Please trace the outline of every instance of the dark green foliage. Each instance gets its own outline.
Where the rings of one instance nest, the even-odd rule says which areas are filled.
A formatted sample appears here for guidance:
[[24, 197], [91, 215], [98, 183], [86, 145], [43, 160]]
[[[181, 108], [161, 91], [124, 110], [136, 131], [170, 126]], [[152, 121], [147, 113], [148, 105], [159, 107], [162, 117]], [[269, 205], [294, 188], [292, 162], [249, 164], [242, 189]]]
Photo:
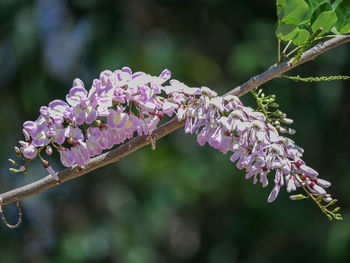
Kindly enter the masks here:
[[346, 0], [335, 1], [332, 5], [330, 0], [293, 0], [289, 1], [281, 0], [277, 0], [277, 12], [278, 20], [276, 32], [276, 36], [283, 41], [292, 41], [294, 45], [299, 46], [303, 45], [307, 42], [310, 42], [311, 35], [319, 30], [321, 30], [320, 36], [330, 34], [331, 30], [333, 34], [347, 34], [350, 30], [350, 1]]

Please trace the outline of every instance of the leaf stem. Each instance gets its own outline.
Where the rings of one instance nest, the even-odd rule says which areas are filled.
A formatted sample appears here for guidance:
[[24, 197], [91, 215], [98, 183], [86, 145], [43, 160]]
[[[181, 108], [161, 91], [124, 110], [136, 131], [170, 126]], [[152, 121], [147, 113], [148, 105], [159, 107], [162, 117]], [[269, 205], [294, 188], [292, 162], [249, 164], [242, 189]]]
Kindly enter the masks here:
[[292, 42], [292, 40], [290, 40], [287, 44], [282, 52], [282, 56], [283, 55], [287, 52], [287, 50]]
[[281, 61], [281, 41], [282, 40], [278, 39], [278, 63], [282, 62]]

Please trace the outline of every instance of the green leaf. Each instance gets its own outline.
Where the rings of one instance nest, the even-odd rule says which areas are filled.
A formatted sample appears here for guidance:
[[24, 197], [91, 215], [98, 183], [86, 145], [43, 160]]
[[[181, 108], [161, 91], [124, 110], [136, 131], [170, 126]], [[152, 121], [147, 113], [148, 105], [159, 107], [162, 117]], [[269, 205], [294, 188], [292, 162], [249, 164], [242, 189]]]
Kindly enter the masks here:
[[305, 44], [308, 40], [310, 36], [309, 32], [307, 30], [303, 29], [299, 29], [298, 35], [293, 39], [293, 44], [296, 44], [294, 45], [299, 46]]
[[320, 35], [323, 35], [329, 32], [337, 20], [337, 17], [334, 11], [332, 6], [329, 1], [323, 1], [315, 8], [313, 12], [310, 20], [312, 32], [316, 32], [318, 29], [322, 28], [322, 31]]
[[335, 27], [340, 34], [346, 34], [350, 32], [350, 0], [343, 0], [341, 1], [336, 1], [333, 6], [335, 9], [335, 13], [338, 19], [336, 23], [335, 22]]
[[309, 7], [309, 10], [307, 15], [305, 19], [305, 22], [311, 22], [309, 21], [313, 13], [317, 8], [319, 5], [325, 2], [330, 2], [326, 0], [305, 0], [307, 3]]
[[279, 21], [285, 24], [290, 24], [297, 25], [301, 22], [302, 22], [306, 15], [307, 15], [309, 7], [308, 7], [307, 3], [303, 0], [277, 0], [277, 14]]
[[322, 31], [320, 35], [323, 35], [329, 32], [332, 27], [337, 20], [337, 17], [334, 11], [332, 10], [333, 11], [329, 11], [323, 12], [319, 15], [311, 26], [312, 32], [316, 32], [318, 29], [322, 28]]
[[291, 40], [298, 34], [299, 30], [297, 26], [295, 25], [289, 24], [279, 23], [277, 27], [276, 34], [277, 38], [278, 38], [282, 40], [287, 41]]
[[344, 0], [337, 0], [335, 1], [334, 1], [333, 5], [332, 3], [333, 10], [337, 10], [336, 9], [339, 4], [340, 3]]

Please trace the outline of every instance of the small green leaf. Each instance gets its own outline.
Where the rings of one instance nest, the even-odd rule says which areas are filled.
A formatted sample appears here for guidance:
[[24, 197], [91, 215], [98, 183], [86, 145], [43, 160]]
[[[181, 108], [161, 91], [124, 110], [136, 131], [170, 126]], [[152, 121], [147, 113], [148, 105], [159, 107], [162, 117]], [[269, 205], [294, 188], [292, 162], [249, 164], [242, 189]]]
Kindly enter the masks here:
[[277, 27], [276, 34], [277, 38], [278, 38], [284, 41], [287, 41], [291, 40], [298, 34], [299, 30], [297, 26], [295, 25], [289, 24], [279, 23]]
[[309, 7], [308, 13], [305, 19], [305, 22], [309, 21], [313, 13], [321, 3], [325, 2], [325, 0], [305, 0], [307, 3]]
[[312, 25], [311, 28], [313, 32], [315, 32], [319, 29], [322, 28], [322, 31], [320, 35], [323, 35], [329, 32], [332, 27], [337, 20], [337, 17], [334, 11], [327, 11], [320, 14]]
[[323, 12], [329, 11], [333, 10], [333, 8], [329, 1], [325, 0], [321, 1], [317, 1], [311, 4], [313, 5], [312, 9], [313, 11], [312, 13], [312, 17], [310, 19], [312, 24], [314, 22], [319, 15]]
[[338, 19], [336, 23], [335, 22], [335, 27], [340, 34], [346, 34], [350, 32], [350, 0], [343, 0], [341, 1], [336, 1], [333, 6], [335, 9], [335, 13]]
[[288, 41], [293, 39], [298, 35], [300, 30], [298, 26], [303, 20], [307, 14], [309, 9], [307, 3], [303, 0], [277, 0], [277, 7], [278, 23], [276, 31], [276, 37], [284, 41]]
[[325, 1], [320, 4], [317, 7], [312, 14], [311, 19], [310, 18], [312, 32], [316, 32], [318, 29], [322, 28], [322, 31], [320, 35], [323, 35], [329, 32], [337, 20], [337, 17], [329, 1]]
[[293, 39], [293, 44], [294, 44], [298, 46], [305, 44], [308, 40], [310, 36], [309, 32], [307, 30], [303, 29], [299, 29], [298, 35]]
[[297, 25], [301, 22], [302, 22], [306, 15], [307, 15], [309, 7], [308, 7], [307, 3], [303, 0], [277, 0], [277, 13], [279, 21], [280, 21], [286, 24], [292, 24]]

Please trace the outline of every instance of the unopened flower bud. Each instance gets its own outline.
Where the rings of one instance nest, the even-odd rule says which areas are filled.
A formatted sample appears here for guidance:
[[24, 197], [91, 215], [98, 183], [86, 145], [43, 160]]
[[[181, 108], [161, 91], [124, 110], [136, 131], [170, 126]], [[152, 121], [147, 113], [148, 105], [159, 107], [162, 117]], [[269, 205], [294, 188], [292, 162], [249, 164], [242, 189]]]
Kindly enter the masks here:
[[331, 183], [323, 179], [315, 178], [314, 177], [314, 181], [320, 186], [324, 188], [329, 188], [327, 187], [331, 186]]
[[286, 133], [287, 130], [281, 126], [278, 126], [276, 127], [278, 131], [282, 133]]
[[304, 194], [298, 194], [296, 195], [291, 195], [289, 198], [292, 200], [300, 200], [308, 198], [309, 197], [302, 195]]
[[313, 169], [311, 167], [304, 165], [306, 164], [301, 164], [303, 165], [300, 165], [299, 170], [300, 170], [304, 173], [308, 175], [310, 177], [316, 177], [318, 176], [318, 172], [317, 172]]
[[337, 213], [340, 209], [340, 207], [336, 207], [336, 208], [332, 210], [332, 213]]
[[[269, 104], [270, 107], [273, 107], [278, 108], [280, 105], [275, 102], [271, 102], [273, 103]], [[274, 101], [274, 99], [271, 100]]]
[[44, 167], [53, 178], [57, 181], [59, 181], [59, 177], [58, 177], [56, 172], [53, 169], [48, 161], [44, 160], [42, 160], [42, 163]]
[[22, 131], [24, 135], [25, 139], [25, 141], [29, 141], [30, 140], [30, 136], [28, 132], [24, 129]]
[[26, 172], [27, 168], [25, 166], [21, 166], [18, 170], [21, 172]]
[[283, 123], [288, 124], [292, 124], [293, 122], [293, 120], [289, 118], [282, 118], [279, 120]]
[[12, 173], [16, 173], [21, 172], [17, 169], [13, 168], [9, 168], [9, 171]]
[[329, 203], [330, 202], [333, 200], [332, 197], [328, 196], [323, 199], [324, 201]]
[[310, 182], [310, 184], [308, 186], [309, 189], [313, 192], [321, 196], [326, 196], [327, 193], [326, 192], [322, 187], [318, 185], [313, 182]]
[[8, 161], [9, 161], [11, 165], [17, 166], [17, 163], [12, 159], [8, 159]]
[[280, 117], [282, 117], [283, 113], [282, 111], [278, 110], [277, 110], [272, 114], [275, 116], [279, 118]]
[[287, 127], [286, 131], [288, 134], [293, 135], [297, 132], [293, 129], [289, 128], [288, 129]]
[[97, 127], [101, 127], [103, 125], [103, 121], [99, 120], [96, 120], [96, 125]]
[[14, 150], [17, 156], [21, 158], [22, 156], [20, 149], [16, 146], [15, 145]]
[[45, 151], [47, 156], [51, 156], [53, 152], [52, 148], [48, 145], [49, 146], [47, 146]]
[[19, 141], [19, 143], [22, 147], [26, 147], [30, 144], [27, 142], [23, 141]]

